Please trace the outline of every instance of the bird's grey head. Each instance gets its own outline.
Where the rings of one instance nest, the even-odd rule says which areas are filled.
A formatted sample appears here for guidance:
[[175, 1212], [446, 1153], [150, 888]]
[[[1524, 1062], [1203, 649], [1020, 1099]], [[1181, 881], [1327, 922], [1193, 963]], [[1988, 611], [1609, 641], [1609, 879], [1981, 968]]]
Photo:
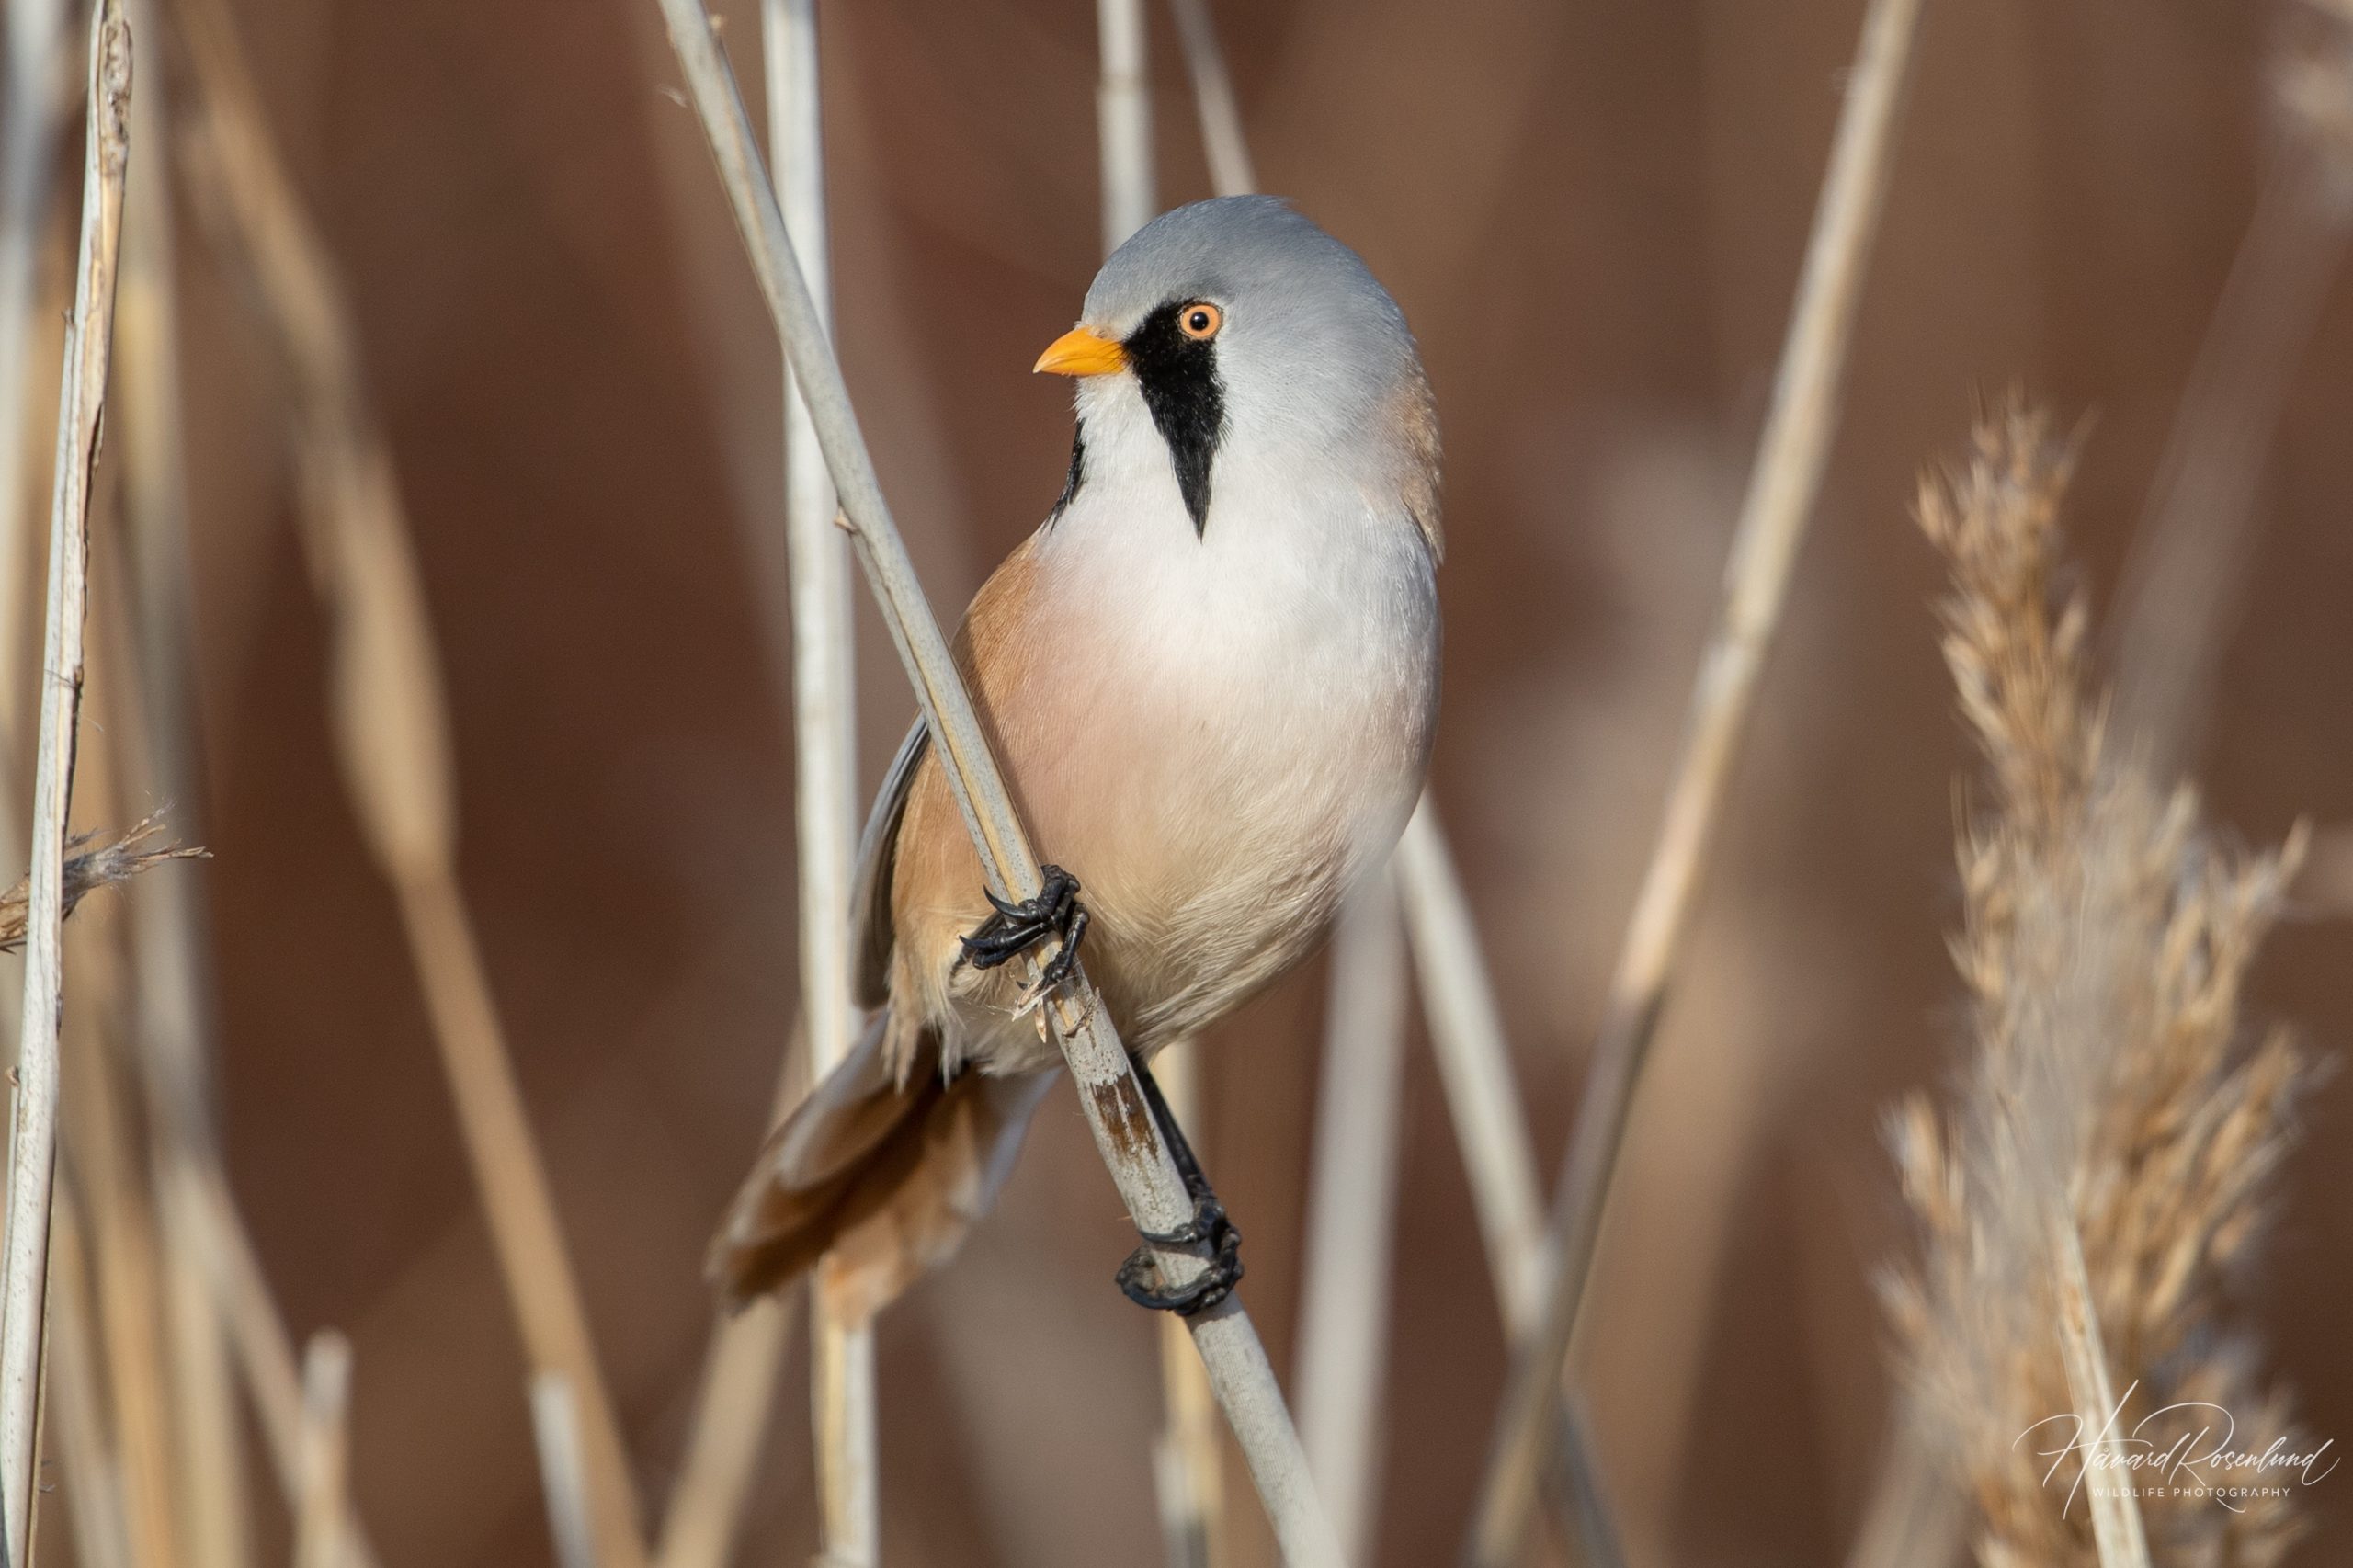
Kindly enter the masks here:
[[1277, 197], [1230, 197], [1176, 208], [1140, 229], [1107, 260], [1086, 295], [1081, 324], [1047, 350], [1036, 369], [1079, 377], [1079, 427], [1065, 504], [1086, 480], [1089, 455], [1142, 451], [1145, 424], [1157, 437], [1197, 532], [1206, 532], [1221, 474], [1250, 468], [1392, 494], [1436, 544], [1436, 423], [1417, 351], [1400, 308], [1353, 252]]

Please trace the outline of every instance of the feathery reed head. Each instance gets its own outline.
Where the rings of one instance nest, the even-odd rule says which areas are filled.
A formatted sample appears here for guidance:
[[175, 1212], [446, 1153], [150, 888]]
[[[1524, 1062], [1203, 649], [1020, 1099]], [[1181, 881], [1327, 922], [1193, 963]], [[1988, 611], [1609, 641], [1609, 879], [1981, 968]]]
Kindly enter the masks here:
[[[2239, 1021], [2242, 982], [2273, 916], [2302, 835], [2271, 855], [2242, 857], [2217, 845], [2187, 789], [2164, 793], [2130, 756], [2109, 756], [2085, 653], [2088, 618], [2082, 597], [2054, 594], [2060, 509], [2073, 455], [2044, 417], [2013, 400], [1981, 421], [1967, 462], [1923, 481], [1917, 517], [1950, 568], [1943, 650], [1993, 787], [1958, 835], [1964, 922], [1951, 947], [1969, 996], [1970, 1058], [1945, 1109], [1915, 1094], [1892, 1118], [1891, 1137], [1922, 1246], [1883, 1286], [1904, 1367], [1978, 1513], [1977, 1558], [1989, 1568], [2096, 1562], [2088, 1509], [2075, 1485], [2158, 1483], [2142, 1471], [2087, 1473], [2069, 1441], [2085, 1440], [2061, 1356], [2050, 1215], [2073, 1218], [2128, 1439], [2211, 1448], [2228, 1412], [2231, 1450], [2256, 1454], [2290, 1433], [2285, 1399], [2258, 1386], [2254, 1346], [2228, 1324], [2228, 1287], [2248, 1260], [2311, 1066], [2281, 1031], [2249, 1037]], [[2256, 1496], [2224, 1506], [2175, 1474], [2139, 1501], [2154, 1559], [2173, 1563], [2273, 1562], [2302, 1523], [2289, 1499]], [[2259, 1483], [2207, 1467], [2212, 1484]]]

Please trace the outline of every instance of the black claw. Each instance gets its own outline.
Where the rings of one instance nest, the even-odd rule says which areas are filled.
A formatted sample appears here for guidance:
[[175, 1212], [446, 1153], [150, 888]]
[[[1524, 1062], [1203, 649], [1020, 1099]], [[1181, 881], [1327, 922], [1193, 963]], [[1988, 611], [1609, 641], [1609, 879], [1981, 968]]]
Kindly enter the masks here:
[[[1170, 1311], [1187, 1318], [1213, 1308], [1228, 1298], [1245, 1273], [1240, 1256], [1242, 1238], [1209, 1183], [1148, 1067], [1140, 1061], [1134, 1064], [1139, 1084], [1195, 1208], [1188, 1221], [1167, 1233], [1142, 1233], [1145, 1243], [1121, 1265], [1115, 1280], [1127, 1299], [1146, 1309]], [[1166, 1289], [1155, 1284], [1160, 1273], [1153, 1247], [1209, 1247], [1206, 1270], [1187, 1285]]]
[[958, 962], [982, 971], [1000, 966], [1051, 937], [1060, 939], [1059, 950], [1044, 968], [1038, 988], [1039, 994], [1051, 990], [1070, 975], [1090, 917], [1076, 899], [1080, 889], [1077, 880], [1055, 865], [1041, 867], [1042, 883], [1037, 897], [1012, 902], [989, 892], [984, 892], [995, 913], [962, 940]]

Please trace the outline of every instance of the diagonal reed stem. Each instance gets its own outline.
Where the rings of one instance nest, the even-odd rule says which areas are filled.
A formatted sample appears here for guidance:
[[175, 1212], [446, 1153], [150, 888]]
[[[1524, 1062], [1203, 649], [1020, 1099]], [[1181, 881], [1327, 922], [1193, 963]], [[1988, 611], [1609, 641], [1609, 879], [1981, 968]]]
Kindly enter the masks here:
[[1568, 1365], [1605, 1210], [1643, 1067], [1666, 1002], [1767, 654], [1780, 619], [1792, 566], [1814, 506], [1835, 426], [1848, 341], [1882, 202], [1922, 0], [1871, 0], [1836, 135], [1758, 455], [1736, 528], [1721, 619], [1703, 661], [1661, 827], [1617, 965], [1553, 1205], [1547, 1286], [1538, 1331], [1516, 1353], [1465, 1556], [1476, 1568], [1507, 1568], [1517, 1561], [1542, 1472], [1559, 1427], [1559, 1383]]
[[[886, 504], [772, 189], [765, 176], [744, 104], [699, 0], [660, 0], [670, 37], [759, 282], [806, 402], [865, 572], [915, 689], [925, 718], [993, 892], [1019, 898], [1040, 887], [1039, 865], [1013, 807], [943, 636], [929, 610]], [[1289, 1562], [1320, 1568], [1341, 1562], [1270, 1366], [1237, 1296], [1189, 1321], [1189, 1327]], [[1167, 1232], [1189, 1217], [1191, 1205], [1144, 1102], [1118, 1034], [1082, 969], [1040, 1010], [1074, 1075], [1083, 1110], [1129, 1212], [1142, 1232]], [[1207, 1265], [1198, 1248], [1154, 1247], [1164, 1281], [1178, 1287], [1197, 1278]]]
[[7, 1568], [27, 1564], [32, 1538], [50, 1222], [55, 1175], [60, 1068], [58, 1040], [63, 1006], [63, 867], [83, 675], [90, 490], [107, 383], [129, 142], [131, 41], [119, 0], [101, 0], [91, 17], [82, 216], [75, 267], [75, 299], [64, 345], [53, 478], [40, 709], [32, 818], [23, 1005], [8, 1178], [5, 1271], [0, 1273], [0, 1492]]

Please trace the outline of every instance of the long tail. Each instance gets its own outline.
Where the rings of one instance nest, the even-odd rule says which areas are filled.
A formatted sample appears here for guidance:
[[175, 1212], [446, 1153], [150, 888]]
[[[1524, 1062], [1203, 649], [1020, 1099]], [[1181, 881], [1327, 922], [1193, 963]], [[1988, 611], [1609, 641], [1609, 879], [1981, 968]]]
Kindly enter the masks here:
[[706, 1270], [731, 1307], [781, 1289], [817, 1265], [829, 1309], [847, 1322], [864, 1322], [926, 1271], [950, 1256], [972, 1224], [986, 1212], [1011, 1167], [1031, 1115], [1053, 1080], [1051, 1072], [997, 1077], [972, 1071], [943, 1083], [931, 1048], [918, 1049], [916, 1076], [901, 1087], [883, 1060], [884, 1016], [877, 1015], [854, 1050], [769, 1138], [712, 1243]]

